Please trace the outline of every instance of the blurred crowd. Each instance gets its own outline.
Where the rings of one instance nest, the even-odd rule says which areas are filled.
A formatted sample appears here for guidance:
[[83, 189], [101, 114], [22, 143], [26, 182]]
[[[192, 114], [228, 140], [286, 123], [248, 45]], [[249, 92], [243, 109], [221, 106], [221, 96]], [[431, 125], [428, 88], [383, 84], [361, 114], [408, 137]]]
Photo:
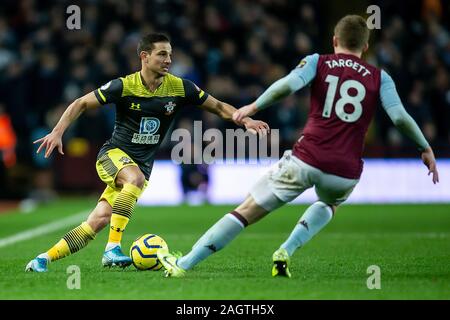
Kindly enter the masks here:
[[[110, 106], [86, 112], [65, 134], [66, 160], [38, 156], [32, 142], [51, 130], [65, 109], [73, 100], [115, 78], [137, 71], [140, 67], [136, 46], [140, 36], [152, 32], [163, 32], [170, 37], [174, 51], [171, 73], [191, 80], [215, 97], [239, 107], [252, 101], [270, 84], [288, 73], [306, 54], [332, 52], [331, 39], [333, 26], [339, 17], [348, 13], [366, 14], [364, 10], [354, 11], [350, 0], [340, 14], [330, 12], [328, 1], [264, 0], [255, 1], [239, 0], [156, 0], [150, 1], [96, 0], [76, 1], [81, 10], [81, 30], [68, 30], [66, 25], [68, 1], [30, 0], [2, 0], [0, 7], [0, 148], [1, 159], [0, 181], [8, 181], [10, 189], [26, 192], [31, 184], [40, 192], [48, 191], [51, 198], [51, 180], [63, 187], [82, 186], [91, 178], [73, 177], [73, 173], [90, 167], [95, 178], [94, 162], [98, 149], [111, 135], [114, 124], [114, 108]], [[406, 109], [418, 123], [439, 157], [450, 157], [450, 63], [449, 2], [444, 0], [419, 0], [406, 3], [394, 1], [369, 1], [380, 7], [382, 16], [381, 30], [373, 30], [366, 60], [391, 73]], [[307, 89], [260, 113], [259, 117], [280, 130], [280, 151], [290, 148], [299, 135], [307, 117], [309, 100]], [[409, 140], [399, 134], [380, 107], [367, 136], [366, 157], [416, 157], [417, 153]], [[189, 129], [195, 120], [203, 120], [203, 128], [234, 128], [233, 124], [225, 123], [215, 116], [193, 108], [181, 114], [177, 125]], [[159, 153], [159, 158], [170, 158], [170, 140]]]

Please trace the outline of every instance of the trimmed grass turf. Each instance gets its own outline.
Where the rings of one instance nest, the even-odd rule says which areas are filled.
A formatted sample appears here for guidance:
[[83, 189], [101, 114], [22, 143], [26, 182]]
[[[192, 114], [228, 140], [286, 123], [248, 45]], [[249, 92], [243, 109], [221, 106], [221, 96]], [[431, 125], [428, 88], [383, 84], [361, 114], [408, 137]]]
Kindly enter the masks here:
[[[15, 244], [0, 249], [0, 299], [249, 299], [450, 299], [450, 205], [344, 205], [339, 209], [335, 218], [328, 226], [303, 248], [296, 252], [292, 260], [291, 271], [294, 278], [288, 279], [271, 278], [271, 254], [287, 237], [306, 206], [286, 206], [245, 231], [229, 246], [200, 264], [183, 279], [164, 279], [161, 272], [140, 272], [131, 267], [125, 270], [102, 268], [100, 262], [108, 231], [104, 229], [90, 245], [78, 253], [50, 265], [50, 271], [44, 274], [24, 273], [24, 267], [29, 260], [58, 241], [68, 229], [59, 231]], [[124, 235], [123, 246], [126, 252], [134, 239], [145, 233], [156, 233], [163, 237], [172, 249], [186, 253], [200, 236], [225, 213], [231, 210], [234, 206], [204, 206], [196, 207], [180, 206], [176, 207], [138, 207]], [[0, 239], [5, 237], [91, 208], [95, 205], [95, 199], [66, 199], [41, 207], [34, 213], [25, 215], [12, 212], [0, 215]], [[369, 290], [366, 285], [367, 267], [377, 265], [381, 270], [381, 290]], [[68, 290], [66, 284], [69, 275], [66, 271], [69, 265], [78, 265], [81, 270], [81, 290]]]

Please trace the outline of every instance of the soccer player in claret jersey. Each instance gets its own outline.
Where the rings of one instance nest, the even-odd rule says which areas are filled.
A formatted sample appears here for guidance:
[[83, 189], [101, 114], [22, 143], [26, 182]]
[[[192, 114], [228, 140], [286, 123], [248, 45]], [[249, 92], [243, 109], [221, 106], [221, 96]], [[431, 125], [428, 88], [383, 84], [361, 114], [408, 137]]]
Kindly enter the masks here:
[[[132, 262], [131, 258], [122, 253], [121, 246], [122, 234], [131, 217], [135, 203], [147, 185], [151, 171], [155, 154], [179, 111], [190, 106], [198, 106], [203, 109], [216, 114], [225, 120], [232, 121], [232, 116], [236, 109], [230, 105], [220, 101], [209, 95], [188, 80], [179, 78], [169, 73], [172, 51], [169, 39], [163, 34], [151, 34], [142, 38], [136, 51], [141, 61], [141, 70], [122, 78], [112, 80], [98, 89], [74, 101], [66, 110], [52, 132], [34, 143], [40, 143], [37, 153], [44, 149], [47, 158], [55, 148], [63, 155], [62, 137], [67, 127], [87, 109], [94, 108], [111, 103], [116, 104], [116, 118], [114, 131], [111, 138], [102, 147], [97, 158], [96, 166], [99, 177], [107, 185], [96, 206], [84, 223], [67, 233], [63, 238], [47, 251], [39, 255], [27, 264], [26, 271], [47, 272], [49, 262], [57, 260], [74, 253], [86, 246], [106, 225], [110, 224], [109, 237], [102, 260], [103, 266], [129, 266]], [[247, 117], [238, 124], [264, 135], [268, 127], [266, 123], [253, 120]]]
[[276, 165], [256, 183], [243, 203], [232, 212], [225, 215], [200, 238], [188, 254], [178, 259], [166, 250], [160, 250], [157, 255], [166, 270], [166, 276], [181, 277], [191, 268], [228, 244], [248, 225], [256, 222], [272, 211], [293, 200], [307, 189], [314, 187], [319, 200], [311, 205], [304, 213], [288, 238], [273, 255], [272, 276], [291, 276], [289, 266], [290, 258], [297, 249], [303, 246], [331, 220], [338, 205], [347, 199], [358, 182], [363, 168], [362, 154], [365, 135], [379, 102], [397, 127], [417, 144], [423, 161], [432, 176], [433, 183], [438, 182], [438, 173], [433, 152], [414, 120], [409, 116], [402, 105], [393, 81], [387, 73], [361, 60], [362, 53], [368, 50], [369, 30], [364, 19], [356, 15], [349, 15], [341, 19], [336, 25], [333, 38], [334, 54], [325, 55], [313, 54], [304, 58], [290, 74], [274, 83], [253, 103], [238, 110], [232, 117], [237, 121], [249, 116], [296, 91], [310, 84], [311, 88], [310, 110], [307, 123], [301, 136], [295, 144], [292, 151], [287, 151]]

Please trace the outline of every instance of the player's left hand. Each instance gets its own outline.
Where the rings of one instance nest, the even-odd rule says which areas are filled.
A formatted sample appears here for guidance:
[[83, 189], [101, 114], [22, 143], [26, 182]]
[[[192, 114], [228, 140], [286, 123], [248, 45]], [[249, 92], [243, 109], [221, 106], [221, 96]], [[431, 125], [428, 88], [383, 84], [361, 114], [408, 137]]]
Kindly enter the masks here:
[[432, 180], [434, 184], [438, 183], [439, 181], [439, 176], [433, 151], [429, 146], [428, 148], [423, 151], [421, 155], [422, 160], [429, 170], [428, 175], [432, 174]]
[[247, 130], [254, 134], [258, 134], [261, 138], [262, 137], [266, 136], [270, 131], [270, 127], [266, 122], [258, 120], [254, 120], [248, 117], [242, 121], [244, 125]]
[[257, 112], [256, 103], [253, 103], [242, 107], [234, 112], [232, 118], [233, 116], [233, 121], [238, 124], [243, 124], [243, 122], [245, 118], [253, 115]]

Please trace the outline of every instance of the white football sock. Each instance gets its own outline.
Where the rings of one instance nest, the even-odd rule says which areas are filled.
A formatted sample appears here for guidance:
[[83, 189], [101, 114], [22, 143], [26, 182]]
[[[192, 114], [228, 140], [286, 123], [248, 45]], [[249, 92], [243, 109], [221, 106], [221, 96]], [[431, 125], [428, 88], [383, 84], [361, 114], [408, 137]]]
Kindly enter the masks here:
[[183, 269], [186, 270], [190, 269], [200, 262], [207, 258], [209, 256], [225, 247], [230, 242], [245, 228], [244, 224], [237, 218], [233, 215], [229, 213], [222, 218], [207, 231], [196, 243], [188, 254], [182, 257], [177, 260], [177, 265]]
[[305, 212], [292, 232], [289, 237], [280, 247], [286, 249], [289, 255], [292, 256], [295, 251], [298, 247], [303, 246], [307, 242], [325, 226], [331, 219], [333, 215], [333, 212], [330, 206], [320, 201], [317, 201], [308, 208]]
[[112, 249], [117, 246], [121, 247], [121, 244], [119, 243], [112, 242], [108, 242], [105, 248], [105, 251], [108, 251]]

